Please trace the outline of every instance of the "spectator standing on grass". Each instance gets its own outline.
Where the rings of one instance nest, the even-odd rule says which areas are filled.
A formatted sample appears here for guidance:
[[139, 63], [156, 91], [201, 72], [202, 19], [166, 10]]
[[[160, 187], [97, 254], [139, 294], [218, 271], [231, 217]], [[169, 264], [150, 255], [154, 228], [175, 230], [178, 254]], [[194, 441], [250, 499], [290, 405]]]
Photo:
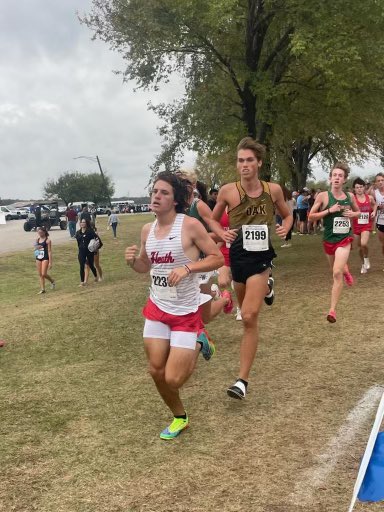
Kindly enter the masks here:
[[[223, 263], [223, 258], [218, 248], [200, 222], [183, 214], [193, 187], [189, 191], [186, 181], [169, 172], [161, 172], [155, 179], [151, 196], [151, 209], [156, 216], [156, 220], [144, 226], [141, 233], [141, 248], [137, 256], [137, 246], [126, 247], [125, 256], [126, 263], [138, 273], [150, 273], [151, 277], [150, 297], [145, 306], [143, 312], [145, 319], [144, 334], [144, 345], [149, 363], [149, 371], [162, 398], [171, 411], [174, 417], [170, 425], [159, 434], [161, 439], [173, 439], [189, 426], [189, 420], [180, 396], [180, 390], [191, 375], [201, 348], [196, 336], [201, 328], [200, 303], [200, 293], [198, 275], [219, 268]], [[205, 254], [205, 259], [198, 260], [201, 252]]]
[[298, 228], [297, 227], [298, 216], [297, 203], [297, 197], [299, 196], [299, 192], [295, 191], [293, 191], [292, 194], [293, 207], [293, 211], [292, 213], [293, 217], [292, 234], [296, 235], [297, 233]]
[[53, 278], [46, 273], [52, 268], [52, 245], [49, 239], [49, 233], [45, 227], [38, 227], [37, 230], [38, 237], [34, 245], [35, 249], [34, 254], [35, 252], [36, 265], [39, 276], [40, 282], [40, 289], [39, 294], [46, 294], [45, 285], [46, 278], [51, 284], [51, 288], [54, 289], [55, 287], [55, 282]]
[[351, 286], [355, 283], [348, 267], [348, 260], [353, 240], [352, 231], [351, 220], [360, 216], [360, 212], [353, 194], [343, 191], [343, 186], [347, 180], [349, 172], [349, 167], [344, 163], [338, 161], [330, 171], [330, 178], [331, 190], [319, 193], [309, 214], [309, 220], [314, 221], [323, 220], [324, 227], [323, 238], [323, 247], [333, 274], [333, 284], [331, 294], [331, 300], [330, 309], [327, 318], [328, 322], [332, 323], [336, 322], [336, 307], [342, 292], [343, 286], [343, 278], [347, 286]]
[[[97, 277], [95, 277], [95, 282], [101, 282], [103, 278], [103, 272], [100, 263], [100, 254], [99, 252], [103, 245], [103, 244], [97, 232], [97, 228], [95, 226], [94, 228], [95, 234], [96, 234], [95, 238], [95, 242], [96, 250], [92, 251], [90, 251], [94, 253], [94, 265], [97, 271]], [[85, 270], [85, 284], [87, 284], [89, 276], [89, 266], [88, 261], [86, 261]]]
[[89, 220], [84, 218], [80, 222], [80, 229], [76, 233], [76, 238], [78, 245], [78, 258], [80, 266], [80, 275], [81, 281], [79, 286], [86, 286], [85, 275], [85, 266], [86, 262], [87, 262], [95, 278], [97, 278], [97, 273], [96, 269], [94, 265], [94, 253], [89, 250], [88, 247], [91, 240], [95, 239], [97, 235], [92, 228]]
[[302, 189], [297, 199], [297, 209], [299, 220], [299, 235], [304, 235], [307, 231], [307, 225], [308, 203], [308, 197], [309, 199], [308, 193], [306, 189]]
[[67, 208], [66, 215], [68, 222], [68, 228], [71, 239], [75, 239], [76, 232], [76, 228], [77, 214], [72, 205], [71, 207]]
[[117, 238], [117, 226], [119, 222], [118, 216], [115, 212], [111, 212], [110, 216], [109, 216], [107, 225], [112, 227], [114, 238]]
[[80, 214], [79, 215], [79, 222], [83, 221], [81, 220], [85, 220], [89, 221], [90, 224], [92, 224], [92, 217], [88, 210], [88, 207], [86, 206], [85, 205], [82, 209]]

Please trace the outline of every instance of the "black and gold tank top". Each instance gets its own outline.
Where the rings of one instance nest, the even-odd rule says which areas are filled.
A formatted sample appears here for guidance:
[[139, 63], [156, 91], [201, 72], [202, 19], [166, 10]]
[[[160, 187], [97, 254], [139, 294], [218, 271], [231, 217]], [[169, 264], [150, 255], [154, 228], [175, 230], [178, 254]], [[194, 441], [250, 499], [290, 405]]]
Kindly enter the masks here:
[[229, 218], [229, 224], [231, 229], [238, 228], [244, 225], [266, 225], [271, 226], [274, 221], [275, 210], [268, 183], [264, 181], [260, 181], [263, 187], [263, 193], [258, 198], [252, 198], [248, 196], [241, 185], [239, 180], [236, 184], [240, 198], [240, 203], [228, 212]]

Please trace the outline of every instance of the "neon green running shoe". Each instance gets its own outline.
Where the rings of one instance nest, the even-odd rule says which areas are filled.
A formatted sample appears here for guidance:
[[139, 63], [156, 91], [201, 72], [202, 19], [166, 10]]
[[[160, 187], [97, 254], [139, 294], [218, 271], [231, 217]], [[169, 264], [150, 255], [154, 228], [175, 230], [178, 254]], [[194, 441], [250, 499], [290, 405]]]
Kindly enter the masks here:
[[174, 418], [171, 424], [164, 429], [160, 434], [160, 438], [163, 439], [172, 439], [176, 437], [184, 430], [189, 427], [189, 420], [188, 415], [186, 419], [180, 418]]

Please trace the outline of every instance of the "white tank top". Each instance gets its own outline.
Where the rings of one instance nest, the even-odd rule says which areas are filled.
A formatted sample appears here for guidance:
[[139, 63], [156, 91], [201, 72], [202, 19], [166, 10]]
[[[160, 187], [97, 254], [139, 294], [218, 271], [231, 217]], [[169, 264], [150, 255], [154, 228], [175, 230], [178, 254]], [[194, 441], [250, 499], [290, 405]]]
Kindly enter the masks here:
[[186, 265], [192, 262], [184, 253], [182, 245], [182, 228], [185, 214], [177, 214], [173, 225], [168, 235], [164, 238], [160, 240], [156, 239], [154, 231], [157, 224], [157, 219], [152, 225], [146, 243], [146, 252], [148, 257], [151, 262], [151, 278], [150, 299], [164, 312], [178, 316], [185, 315], [197, 311], [200, 303], [200, 292], [198, 278], [198, 274], [190, 274], [181, 280], [179, 284], [175, 287], [169, 287], [167, 281], [167, 276], [172, 269]]
[[[375, 198], [377, 205], [382, 206], [384, 206], [384, 195], [383, 195], [377, 190], [375, 190]], [[377, 212], [376, 223], [379, 225], [384, 225], [384, 210], [377, 210]]]

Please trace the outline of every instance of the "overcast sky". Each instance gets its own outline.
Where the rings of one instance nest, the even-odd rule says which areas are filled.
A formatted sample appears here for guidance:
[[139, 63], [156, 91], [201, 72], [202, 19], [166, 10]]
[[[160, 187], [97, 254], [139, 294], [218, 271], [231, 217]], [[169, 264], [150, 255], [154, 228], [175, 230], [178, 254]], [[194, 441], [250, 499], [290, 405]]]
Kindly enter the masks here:
[[[73, 160], [77, 155], [99, 156], [102, 165], [110, 174], [116, 185], [116, 195], [143, 195], [150, 174], [149, 167], [160, 150], [161, 141], [156, 128], [162, 123], [147, 107], [148, 100], [155, 102], [169, 101], [182, 92], [182, 83], [165, 87], [159, 94], [151, 93], [133, 92], [134, 84], [123, 84], [121, 76], [114, 75], [113, 70], [124, 70], [124, 63], [119, 55], [111, 51], [105, 43], [91, 40], [92, 32], [79, 22], [75, 12], [90, 12], [91, 0], [0, 0], [0, 45], [2, 52], [0, 73], [0, 197], [29, 199], [42, 197], [42, 187], [48, 179], [56, 177], [66, 170], [98, 171], [97, 164], [84, 160]], [[190, 154], [186, 160], [194, 161]]]
[[[91, 41], [92, 32], [77, 21], [76, 12], [89, 12], [92, 0], [0, 0], [0, 46], [2, 50], [0, 71], [0, 197], [27, 199], [41, 197], [43, 186], [48, 179], [56, 177], [68, 170], [97, 171], [96, 164], [86, 160], [72, 160], [79, 155], [99, 156], [103, 167], [108, 171], [116, 186], [115, 196], [129, 195], [138, 196], [143, 194], [150, 174], [149, 167], [160, 150], [160, 138], [156, 129], [162, 122], [146, 108], [149, 99], [155, 103], [171, 100], [182, 93], [182, 84], [177, 82], [163, 87], [160, 93], [133, 92], [134, 84], [123, 84], [121, 76], [114, 75], [113, 70], [124, 69], [124, 63], [119, 55], [110, 51], [107, 45], [99, 41]], [[370, 174], [380, 169], [374, 161], [361, 174]], [[187, 154], [187, 164], [193, 163], [193, 155]], [[315, 177], [324, 178], [324, 172], [318, 171]]]

